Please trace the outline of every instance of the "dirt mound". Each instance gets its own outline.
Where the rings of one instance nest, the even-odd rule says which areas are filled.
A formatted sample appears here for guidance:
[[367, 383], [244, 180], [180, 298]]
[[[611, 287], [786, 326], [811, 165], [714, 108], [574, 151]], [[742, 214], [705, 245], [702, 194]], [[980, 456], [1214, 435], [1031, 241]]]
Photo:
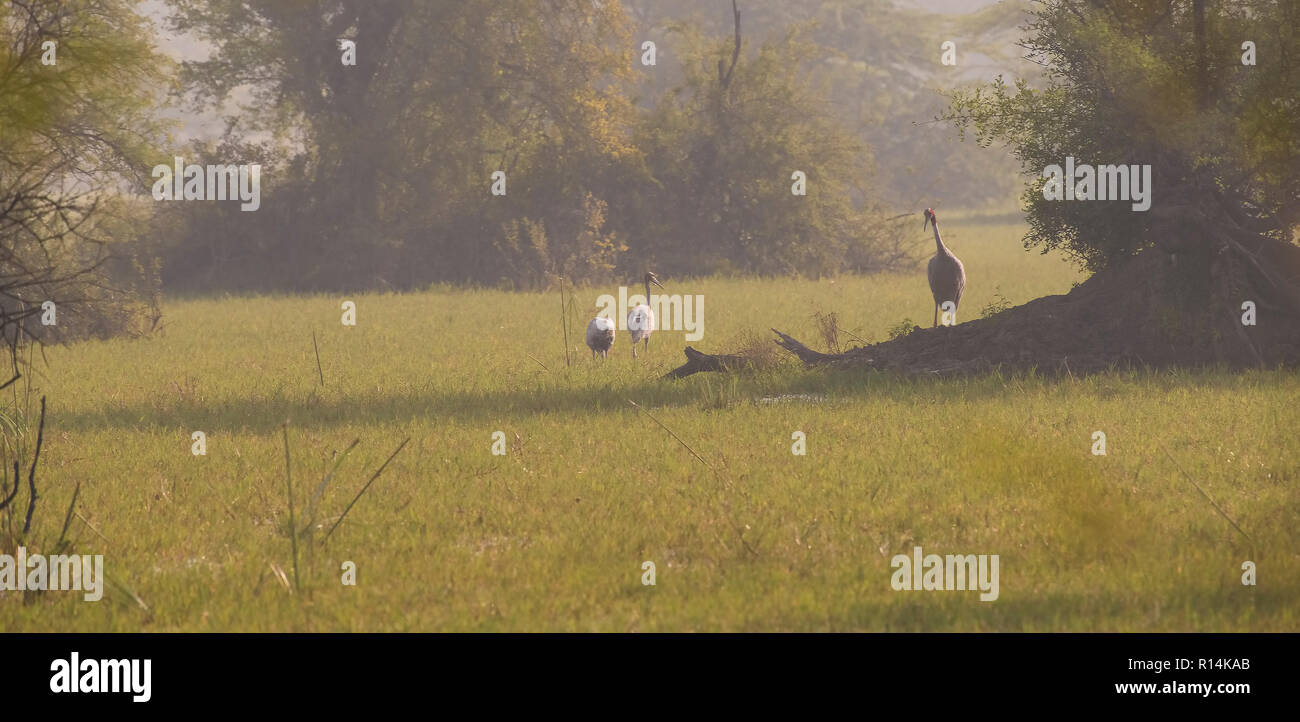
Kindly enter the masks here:
[[[897, 339], [836, 354], [819, 353], [776, 329], [777, 343], [809, 364], [874, 368], [909, 373], [972, 373], [993, 370], [1036, 370], [1046, 373], [1087, 373], [1115, 367], [1191, 367], [1223, 364], [1232, 367], [1300, 365], [1300, 247], [1258, 236], [1247, 242], [1229, 241], [1216, 247], [1155, 247], [1116, 267], [1099, 272], [1067, 294], [1041, 298], [992, 316], [945, 328], [917, 329]], [[676, 378], [700, 371], [729, 371], [744, 366], [736, 356], [710, 356], [689, 348], [687, 364], [669, 375]], [[1244, 302], [1254, 303], [1254, 325], [1243, 324]]]
[[[947, 328], [917, 329], [898, 339], [833, 355], [816, 353], [782, 332], [778, 343], [808, 363], [860, 365], [909, 372], [960, 372], [1007, 368], [1080, 373], [1120, 366], [1168, 367], [1224, 364], [1235, 367], [1300, 364], [1300, 247], [1261, 238], [1258, 247], [1198, 255], [1151, 249], [1118, 266], [1098, 273], [1066, 294], [1041, 298], [992, 316]], [[1254, 303], [1254, 325], [1243, 324], [1244, 302]]]

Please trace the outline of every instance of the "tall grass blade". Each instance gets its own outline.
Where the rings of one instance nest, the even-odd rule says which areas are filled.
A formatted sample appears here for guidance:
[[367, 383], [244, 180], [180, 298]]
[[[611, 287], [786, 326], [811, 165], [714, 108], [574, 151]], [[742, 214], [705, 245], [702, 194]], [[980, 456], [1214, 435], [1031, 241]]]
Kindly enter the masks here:
[[363, 487], [334, 524], [322, 540], [321, 545], [327, 542], [332, 533], [339, 526], [356, 503], [376, 479], [380, 476], [387, 466], [402, 450], [410, 440], [408, 436], [397, 448], [379, 468], [366, 484]]
[[294, 508], [294, 498], [291, 478], [290, 455], [286, 423], [282, 427], [284, 441], [287, 491], [288, 495], [289, 519], [295, 588], [299, 587], [298, 561], [297, 538], [297, 531]]

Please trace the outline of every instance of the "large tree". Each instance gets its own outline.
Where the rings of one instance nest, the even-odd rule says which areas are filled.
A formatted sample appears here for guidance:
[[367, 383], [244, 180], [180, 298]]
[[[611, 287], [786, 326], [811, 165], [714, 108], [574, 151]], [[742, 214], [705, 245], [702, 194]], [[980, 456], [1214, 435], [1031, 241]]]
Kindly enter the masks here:
[[[800, 27], [802, 40], [817, 47], [802, 60], [801, 77], [825, 85], [828, 108], [840, 124], [870, 149], [878, 167], [889, 172], [866, 190], [883, 204], [911, 211], [928, 206], [967, 207], [1006, 201], [1014, 193], [1015, 163], [1003, 152], [954, 143], [952, 129], [928, 121], [948, 104], [941, 89], [985, 78], [981, 61], [1005, 67], [1019, 61], [1002, 54], [1022, 19], [1027, 0], [1014, 0], [970, 15], [936, 15], [901, 6], [891, 0], [741, 0], [745, 36], [752, 49], [768, 39], [779, 44], [792, 28]], [[732, 25], [730, 0], [626, 0], [639, 39], [653, 39], [664, 45], [684, 22], [706, 36], [727, 37]], [[660, 51], [658, 67], [639, 72], [647, 81], [641, 101], [649, 107], [684, 81], [684, 64], [694, 60], [670, 45]], [[942, 65], [942, 42], [955, 40], [959, 53], [956, 66]]]
[[[1025, 245], [1065, 251], [1093, 270], [1106, 268], [1153, 244], [1203, 257], [1261, 235], [1288, 243], [1300, 219], [1300, 40], [1300, 4], [1282, 0], [1046, 0], [1036, 12], [1023, 45], [1048, 69], [1049, 83], [1041, 89], [998, 81], [988, 88], [956, 93], [946, 117], [984, 142], [1009, 143], [1029, 178], [1023, 197], [1031, 226]], [[1150, 212], [1134, 212], [1128, 202], [1064, 202], [1045, 198], [1043, 171], [1049, 165], [1063, 165], [1067, 156], [1088, 164], [1131, 163], [1152, 165], [1153, 198]]]
[[[711, 38], [684, 24], [674, 25], [674, 51], [682, 60], [683, 84], [664, 94], [641, 123], [636, 142], [644, 151], [653, 183], [637, 187], [640, 206], [630, 200], [618, 206], [659, 242], [652, 246], [632, 249], [646, 262], [677, 273], [742, 272], [776, 274], [882, 270], [907, 259], [867, 198], [871, 164], [868, 148], [838, 119], [829, 99], [828, 81], [817, 73], [825, 51], [807, 38], [807, 28], [796, 27], [775, 38], [747, 38], [738, 25], [731, 37]], [[802, 183], [804, 195], [792, 192]]]
[[[520, 223], [538, 230], [529, 276], [562, 271], [609, 243], [600, 233], [585, 233], [600, 215], [601, 175], [632, 154], [624, 139], [627, 106], [616, 81], [630, 67], [630, 48], [619, 3], [592, 3], [585, 0], [297, 0], [171, 0], [174, 28], [197, 35], [213, 45], [211, 57], [185, 64], [184, 78], [193, 98], [210, 107], [235, 102], [224, 153], [240, 147], [247, 156], [263, 155], [274, 168], [265, 218], [237, 218], [230, 212], [219, 223], [244, 229], [245, 263], [230, 270], [247, 274], [250, 263], [266, 270], [256, 281], [304, 286], [412, 285], [435, 280], [491, 280], [518, 257], [502, 246]], [[204, 257], [221, 241], [196, 227], [199, 243], [179, 250]], [[499, 170], [507, 173], [507, 195], [489, 196], [489, 175]], [[342, 63], [341, 39], [356, 42], [356, 66]], [[204, 264], [177, 264], [175, 275]]]
[[[1294, 242], [1300, 211], [1300, 91], [1296, 65], [1300, 40], [1295, 34], [1300, 6], [1285, 0], [1043, 0], [1023, 44], [1049, 72], [1045, 87], [997, 82], [989, 89], [956, 93], [945, 117], [984, 143], [1005, 141], [1020, 160], [1029, 179], [1023, 196], [1030, 223], [1027, 246], [1064, 250], [1096, 273], [1066, 294], [1050, 296], [948, 329], [918, 330], [880, 344], [836, 354], [820, 353], [778, 331], [779, 343], [809, 364], [844, 364], [925, 374], [1025, 370], [1073, 375], [1125, 366], [1271, 366], [1300, 364], [1300, 249]], [[1066, 165], [1069, 157], [1087, 165], [1150, 164], [1149, 210], [1134, 209], [1134, 200], [1056, 200], [1056, 187], [1044, 192], [1049, 167]], [[733, 359], [695, 355], [675, 375], [737, 367]], [[1076, 194], [1088, 195], [1087, 173], [1074, 184]]]
[[[130, 0], [16, 0], [0, 4], [0, 308], [7, 340], [12, 344], [43, 331], [77, 330], [103, 334], [122, 329], [131, 295], [110, 273], [113, 260], [129, 261], [123, 241], [132, 237], [142, 213], [128, 192], [145, 188], [149, 155], [160, 143], [162, 129], [156, 114], [159, 88], [165, 88], [167, 61], [153, 51], [150, 25]], [[57, 325], [46, 327], [28, 320], [48, 301], [54, 301]]]

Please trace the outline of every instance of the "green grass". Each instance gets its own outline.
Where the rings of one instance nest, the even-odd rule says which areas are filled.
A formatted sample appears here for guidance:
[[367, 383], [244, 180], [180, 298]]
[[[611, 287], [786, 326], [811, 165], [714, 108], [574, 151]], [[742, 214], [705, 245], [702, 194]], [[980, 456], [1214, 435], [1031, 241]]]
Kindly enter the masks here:
[[[208, 299], [168, 303], [163, 336], [49, 348], [34, 391], [50, 398], [33, 543], [57, 538], [74, 486], [82, 482], [77, 508], [103, 539], [77, 518], [70, 530], [79, 553], [104, 553], [106, 570], [134, 590], [148, 611], [114, 588], [95, 604], [71, 593], [45, 593], [24, 604], [17, 593], [0, 594], [1, 631], [601, 630], [608, 631], [722, 630], [1289, 631], [1300, 629], [1300, 561], [1294, 531], [1300, 527], [1300, 380], [1294, 372], [1118, 373], [1058, 381], [1026, 376], [917, 381], [869, 372], [813, 372], [793, 365], [739, 377], [703, 374], [675, 383], [656, 380], [682, 361], [682, 332], [657, 332], [648, 357], [633, 361], [621, 332], [611, 360], [593, 363], [579, 338], [597, 294], [617, 289], [578, 289], [574, 365], [566, 369], [555, 295], [467, 291], [422, 294]], [[879, 341], [904, 317], [925, 325], [932, 313], [922, 266], [911, 274], [822, 280], [665, 280], [669, 292], [705, 294], [706, 336], [692, 345], [707, 351], [730, 351], [775, 327], [819, 347], [813, 313], [835, 311], [843, 328]], [[971, 319], [998, 294], [1013, 303], [1067, 290], [1080, 276], [1062, 261], [1020, 250], [1020, 227], [948, 223], [944, 233], [971, 276], [961, 318]], [[1000, 554], [1000, 599], [982, 603], [975, 592], [893, 592], [890, 559], [916, 545], [929, 553]], [[297, 539], [302, 586], [292, 595], [271, 570], [273, 563], [293, 579], [282, 427], [287, 420], [298, 523], [333, 457], [359, 438], [318, 503], [316, 529]], [[319, 539], [404, 438], [412, 438], [322, 547]], [[1253, 537], [1248, 542], [1200, 495], [1179, 466]], [[637, 402], [704, 458], [712, 470], [627, 401]], [[342, 299], [358, 302], [358, 326], [339, 325]], [[1244, 560], [1258, 563], [1258, 587], [1239, 583]], [[326, 385], [320, 388], [310, 335], [317, 333]], [[1107, 433], [1108, 455], [1090, 454], [1095, 429]], [[357, 586], [339, 583], [344, 560], [357, 564]], [[207, 456], [189, 453], [195, 430], [207, 433]], [[807, 433], [807, 456], [790, 453], [795, 430]], [[507, 435], [507, 456], [489, 453], [497, 429]], [[657, 585], [643, 587], [641, 564], [657, 565]]]

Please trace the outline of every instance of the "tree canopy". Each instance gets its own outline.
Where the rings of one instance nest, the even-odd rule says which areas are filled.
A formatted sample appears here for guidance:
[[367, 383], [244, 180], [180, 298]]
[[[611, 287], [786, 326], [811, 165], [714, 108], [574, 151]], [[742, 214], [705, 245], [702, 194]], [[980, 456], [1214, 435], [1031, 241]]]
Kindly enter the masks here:
[[[718, 2], [727, 24], [665, 21], [649, 4], [568, 0], [446, 0], [416, 3], [405, 0], [170, 0], [173, 27], [210, 43], [210, 57], [186, 63], [182, 77], [190, 99], [210, 109], [235, 100], [223, 142], [192, 151], [205, 157], [259, 159], [273, 167], [265, 211], [243, 215], [228, 207], [186, 209], [185, 232], [168, 243], [168, 282], [186, 287], [408, 287], [440, 281], [536, 286], [558, 275], [581, 280], [636, 275], [649, 263], [671, 273], [823, 273], [890, 268], [903, 260], [890, 225], [881, 222], [881, 192], [870, 181], [870, 147], [859, 130], [876, 120], [862, 115], [866, 85], [855, 90], [856, 106], [838, 101], [847, 77], [876, 89], [890, 84], [862, 66], [828, 63], [840, 53], [821, 41], [841, 42], [885, 4], [872, 0], [840, 4], [837, 29], [827, 35], [818, 19], [798, 23], [784, 4], [765, 0], [742, 3], [742, 49], [725, 85], [716, 72], [717, 62], [730, 63], [735, 46], [730, 2]], [[643, 66], [641, 42], [654, 36], [667, 67]], [[340, 63], [340, 39], [356, 42], [356, 67]], [[926, 51], [877, 30], [877, 37], [913, 54]], [[490, 176], [505, 173], [505, 195], [489, 195]], [[792, 194], [795, 170], [807, 177], [807, 196]]]
[[[946, 118], [973, 132], [981, 143], [1006, 142], [1030, 178], [1022, 197], [1031, 225], [1025, 245], [1065, 251], [1096, 271], [1155, 244], [1200, 251], [1210, 250], [1226, 231], [1204, 224], [1203, 213], [1242, 230], [1289, 242], [1300, 219], [1300, 70], [1293, 62], [1300, 54], [1300, 6], [1287, 0], [1047, 0], [1035, 13], [1024, 46], [1049, 69], [1045, 88], [999, 80], [989, 87], [955, 93]], [[1150, 213], [1135, 212], [1124, 201], [1075, 203], [1045, 199], [1043, 171], [1048, 165], [1064, 163], [1070, 155], [1082, 163], [1149, 164], [1152, 168], [1154, 201]]]
[[[123, 241], [131, 237], [143, 214], [129, 195], [143, 189], [147, 157], [163, 144], [164, 126], [158, 115], [160, 93], [168, 86], [168, 61], [154, 52], [150, 23], [126, 0], [30, 0], [0, 4], [0, 181], [0, 302], [4, 315], [4, 329], [11, 344], [42, 331], [42, 324], [19, 324], [52, 300], [61, 319], [50, 330], [80, 330], [102, 334], [120, 331], [130, 289], [110, 277], [111, 266], [133, 261]], [[91, 301], [102, 301], [94, 315], [84, 313]]]

